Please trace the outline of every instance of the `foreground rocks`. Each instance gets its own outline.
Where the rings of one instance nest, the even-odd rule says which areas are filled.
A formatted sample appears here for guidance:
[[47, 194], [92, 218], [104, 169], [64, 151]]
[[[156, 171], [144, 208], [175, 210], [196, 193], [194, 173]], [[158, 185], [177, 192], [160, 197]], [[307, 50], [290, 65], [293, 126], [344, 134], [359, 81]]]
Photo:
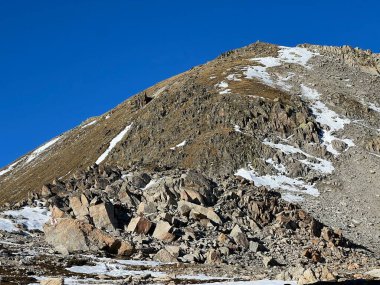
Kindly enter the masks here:
[[[212, 181], [198, 172], [179, 169], [150, 173], [135, 169], [125, 170], [117, 168], [93, 166], [85, 172], [77, 173], [67, 181], [57, 181], [53, 184], [44, 186], [41, 195], [34, 196], [20, 205], [34, 202], [35, 198], [45, 202], [51, 210], [52, 216], [51, 221], [44, 226], [45, 240], [57, 252], [67, 256], [84, 253], [119, 255], [137, 259], [152, 260], [168, 263], [248, 267], [252, 267], [265, 272], [262, 277], [278, 278], [284, 280], [296, 280], [303, 284], [319, 280], [336, 280], [350, 271], [363, 272], [373, 268], [377, 261], [371, 253], [347, 240], [340, 230], [331, 228], [321, 223], [297, 205], [283, 201], [279, 193], [260, 188], [240, 178], [226, 177]], [[56, 184], [62, 185], [57, 192]]]

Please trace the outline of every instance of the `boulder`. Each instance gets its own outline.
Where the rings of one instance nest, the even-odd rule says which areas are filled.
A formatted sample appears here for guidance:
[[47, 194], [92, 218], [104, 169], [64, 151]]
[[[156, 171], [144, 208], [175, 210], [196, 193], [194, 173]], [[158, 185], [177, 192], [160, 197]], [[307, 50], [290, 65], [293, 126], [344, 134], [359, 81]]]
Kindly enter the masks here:
[[186, 194], [194, 203], [208, 205], [213, 205], [215, 202], [215, 196], [213, 192], [214, 185], [213, 182], [200, 173], [193, 170], [189, 170], [183, 181], [181, 186], [181, 190], [186, 192]]
[[153, 259], [160, 262], [168, 263], [172, 263], [177, 262], [177, 258], [171, 254], [168, 250], [164, 249], [160, 249], [154, 256]]
[[164, 241], [170, 241], [174, 240], [175, 237], [173, 233], [172, 234], [173, 229], [171, 225], [167, 222], [163, 221], [160, 221], [156, 226], [156, 227], [153, 233], [153, 237]]
[[151, 228], [152, 226], [152, 222], [151, 222], [147, 219], [143, 217], [136, 217], [132, 219], [128, 225], [127, 230], [127, 231], [132, 232], [134, 232], [138, 234], [147, 234]]
[[114, 215], [114, 206], [110, 203], [103, 203], [99, 204], [90, 206], [89, 211], [90, 216], [92, 219], [95, 226], [96, 227], [100, 229], [104, 229], [109, 231], [113, 231], [115, 230], [117, 226], [117, 222]]
[[220, 252], [218, 250], [212, 249], [208, 251], [206, 255], [206, 263], [213, 264], [217, 263], [221, 263], [221, 261]]
[[89, 214], [88, 206], [88, 202], [87, 204], [83, 204], [81, 200], [81, 198], [75, 196], [69, 198], [69, 204], [73, 211], [75, 216], [78, 218], [83, 217]]
[[241, 229], [239, 226], [240, 225], [235, 225], [230, 234], [231, 238], [232, 237], [236, 244], [246, 249], [248, 249], [250, 245], [250, 244], [246, 235]]
[[191, 211], [195, 212], [200, 214], [217, 224], [222, 224], [222, 220], [220, 218], [214, 211], [212, 208], [209, 208], [186, 201], [179, 201], [178, 204], [178, 209], [181, 214], [187, 216], [189, 215]]
[[151, 202], [146, 202], [148, 203], [142, 202], [141, 202], [138, 207], [137, 210], [137, 214], [142, 214], [148, 216], [146, 215], [155, 214], [157, 213], [157, 205], [155, 203]]
[[111, 253], [128, 256], [132, 254], [134, 250], [133, 246], [127, 242], [115, 238], [94, 227], [94, 226], [83, 221], [67, 218], [57, 219], [57, 221], [54, 225], [48, 224], [44, 225], [45, 240], [58, 251], [65, 254], [86, 251], [95, 248], [103, 249]]

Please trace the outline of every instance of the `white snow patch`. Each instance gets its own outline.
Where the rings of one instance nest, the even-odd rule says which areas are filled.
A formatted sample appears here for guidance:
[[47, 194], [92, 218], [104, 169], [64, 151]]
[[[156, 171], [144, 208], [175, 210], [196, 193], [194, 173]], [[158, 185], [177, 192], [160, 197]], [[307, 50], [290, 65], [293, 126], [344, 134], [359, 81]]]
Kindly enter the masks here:
[[338, 138], [333, 135], [333, 133], [344, 128], [345, 125], [351, 123], [350, 119], [343, 117], [341, 117], [336, 113], [328, 108], [320, 99], [320, 94], [316, 90], [301, 84], [301, 92], [303, 97], [312, 101], [312, 105], [310, 107], [312, 111], [315, 116], [316, 121], [320, 123], [322, 126], [324, 125], [328, 126], [329, 130], [324, 130], [322, 137], [323, 143], [321, 144], [326, 146], [327, 151], [335, 155], [339, 155], [339, 152], [333, 148], [332, 143], [333, 140], [340, 140], [346, 143], [349, 147], [355, 145], [352, 140], [348, 139], [343, 140]]
[[282, 199], [286, 201], [291, 203], [295, 203], [302, 202], [304, 200], [301, 196], [292, 194], [290, 193], [286, 193], [282, 195], [281, 194]]
[[380, 107], [378, 107], [373, 103], [368, 103], [368, 107], [372, 110], [380, 113]]
[[240, 77], [239, 79], [240, 75], [236, 74], [231, 74], [229, 75], [225, 78], [231, 81], [241, 81]]
[[229, 87], [227, 86], [229, 86], [227, 82], [223, 81], [219, 83], [214, 86], [219, 90], [219, 94], [229, 94], [231, 90], [227, 88]]
[[0, 176], [4, 175], [9, 172], [13, 170], [15, 167], [21, 160], [19, 160], [10, 165], [5, 169], [1, 171], [0, 172]]
[[331, 174], [334, 170], [335, 169], [330, 161], [313, 156], [305, 152], [300, 149], [290, 145], [287, 145], [279, 143], [275, 144], [266, 140], [263, 143], [273, 148], [279, 149], [280, 150], [286, 154], [296, 154], [298, 153], [303, 155], [312, 160], [316, 160], [319, 162], [318, 163], [307, 160], [308, 159], [298, 160], [302, 163], [308, 165], [313, 169], [322, 173]]
[[7, 219], [1, 218], [0, 219], [0, 231], [13, 232], [15, 232], [19, 230], [14, 224], [13, 222]]
[[62, 138], [60, 137], [56, 137], [58, 138], [55, 138], [38, 148], [29, 155], [25, 163], [26, 164], [31, 162], [32, 161], [42, 153], [44, 152], [58, 141]]
[[83, 129], [95, 124], [97, 121], [98, 120], [94, 120], [82, 126], [81, 129]]
[[234, 125], [234, 130], [237, 132], [243, 133], [242, 132], [239, 126], [238, 125]]
[[274, 162], [272, 158], [270, 158], [266, 160], [266, 164], [267, 163], [271, 165], [280, 173], [285, 174], [286, 172], [286, 167], [282, 164], [278, 164]]
[[110, 117], [110, 115], [108, 113], [105, 118], [107, 121]]
[[107, 150], [97, 159], [96, 164], [100, 165], [99, 164], [106, 159], [106, 158], [112, 150], [123, 138], [131, 128], [133, 124], [132, 122], [130, 125], [126, 126], [124, 130], [119, 133], [110, 143], [110, 144]]
[[261, 176], [255, 171], [253, 169], [249, 170], [243, 168], [238, 170], [235, 174], [236, 176], [240, 176], [248, 180], [253, 181], [256, 186], [265, 186], [271, 189], [280, 189], [294, 192], [298, 192], [308, 194], [314, 196], [319, 196], [319, 191], [312, 185], [307, 184], [303, 181], [301, 179], [297, 179], [291, 178], [281, 174], [277, 175], [267, 175]]
[[163, 277], [167, 275], [163, 272], [148, 270], [131, 270], [127, 269], [127, 267], [120, 264], [110, 263], [104, 263], [98, 262], [94, 265], [73, 266], [66, 269], [69, 271], [76, 273], [89, 274], [96, 275], [103, 274], [109, 276], [115, 277], [126, 276], [134, 276], [150, 274], [153, 277]]
[[272, 76], [267, 70], [268, 68], [280, 66], [285, 63], [296, 64], [303, 66], [306, 68], [310, 68], [307, 64], [310, 59], [314, 56], [320, 54], [309, 51], [305, 48], [297, 47], [287, 47], [281, 46], [278, 53], [278, 57], [272, 57], [252, 58], [251, 60], [259, 63], [263, 66], [250, 66], [243, 68], [244, 74], [248, 79], [256, 78], [260, 80], [265, 84], [271, 86], [277, 85], [288, 90], [292, 87], [284, 82], [292, 78], [285, 78], [281, 76], [277, 76], [276, 82], [273, 81]]
[[174, 150], [177, 148], [184, 147], [186, 145], [187, 141], [185, 140], [183, 141], [175, 146], [176, 147], [172, 147], [169, 149]]
[[[42, 231], [45, 223], [49, 221], [50, 217], [50, 213], [48, 209], [44, 207], [31, 207], [27, 206], [18, 210], [12, 210], [6, 211], [1, 214], [12, 217], [15, 221], [14, 222], [8, 219], [8, 221], [14, 225], [20, 224], [25, 226], [27, 230], [38, 230]], [[2, 219], [4, 223], [5, 219]]]

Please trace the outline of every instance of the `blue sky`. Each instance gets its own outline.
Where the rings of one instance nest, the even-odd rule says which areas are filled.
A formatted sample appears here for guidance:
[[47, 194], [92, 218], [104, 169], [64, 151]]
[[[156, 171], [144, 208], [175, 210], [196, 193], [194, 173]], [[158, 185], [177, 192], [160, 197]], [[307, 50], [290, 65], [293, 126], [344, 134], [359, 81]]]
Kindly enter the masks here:
[[244, 46], [258, 40], [291, 46], [304, 42], [329, 45], [352, 45], [380, 52], [380, 22], [378, 1], [309, 1], [187, 0], [126, 0], [122, 1], [72, 0], [24, 0], [0, 1], [0, 144], [0, 168], [55, 136], [77, 125], [89, 117], [102, 114], [135, 93], [148, 87], [159, 81], [214, 58], [224, 51]]

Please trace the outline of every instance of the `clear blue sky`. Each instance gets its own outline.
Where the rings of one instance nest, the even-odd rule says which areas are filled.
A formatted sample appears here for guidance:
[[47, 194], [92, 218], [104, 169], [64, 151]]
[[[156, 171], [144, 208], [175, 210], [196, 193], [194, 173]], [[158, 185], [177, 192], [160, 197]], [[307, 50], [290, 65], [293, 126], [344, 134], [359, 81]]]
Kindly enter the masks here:
[[77, 125], [89, 117], [102, 114], [135, 93], [159, 81], [214, 58], [224, 51], [243, 46], [258, 40], [291, 46], [305, 42], [318, 44], [359, 46], [379, 52], [380, 32], [379, 1], [324, 1], [186, 0], [126, 0], [122, 1], [72, 0], [12, 0], [0, 2], [0, 148], [0, 168], [53, 137]]

